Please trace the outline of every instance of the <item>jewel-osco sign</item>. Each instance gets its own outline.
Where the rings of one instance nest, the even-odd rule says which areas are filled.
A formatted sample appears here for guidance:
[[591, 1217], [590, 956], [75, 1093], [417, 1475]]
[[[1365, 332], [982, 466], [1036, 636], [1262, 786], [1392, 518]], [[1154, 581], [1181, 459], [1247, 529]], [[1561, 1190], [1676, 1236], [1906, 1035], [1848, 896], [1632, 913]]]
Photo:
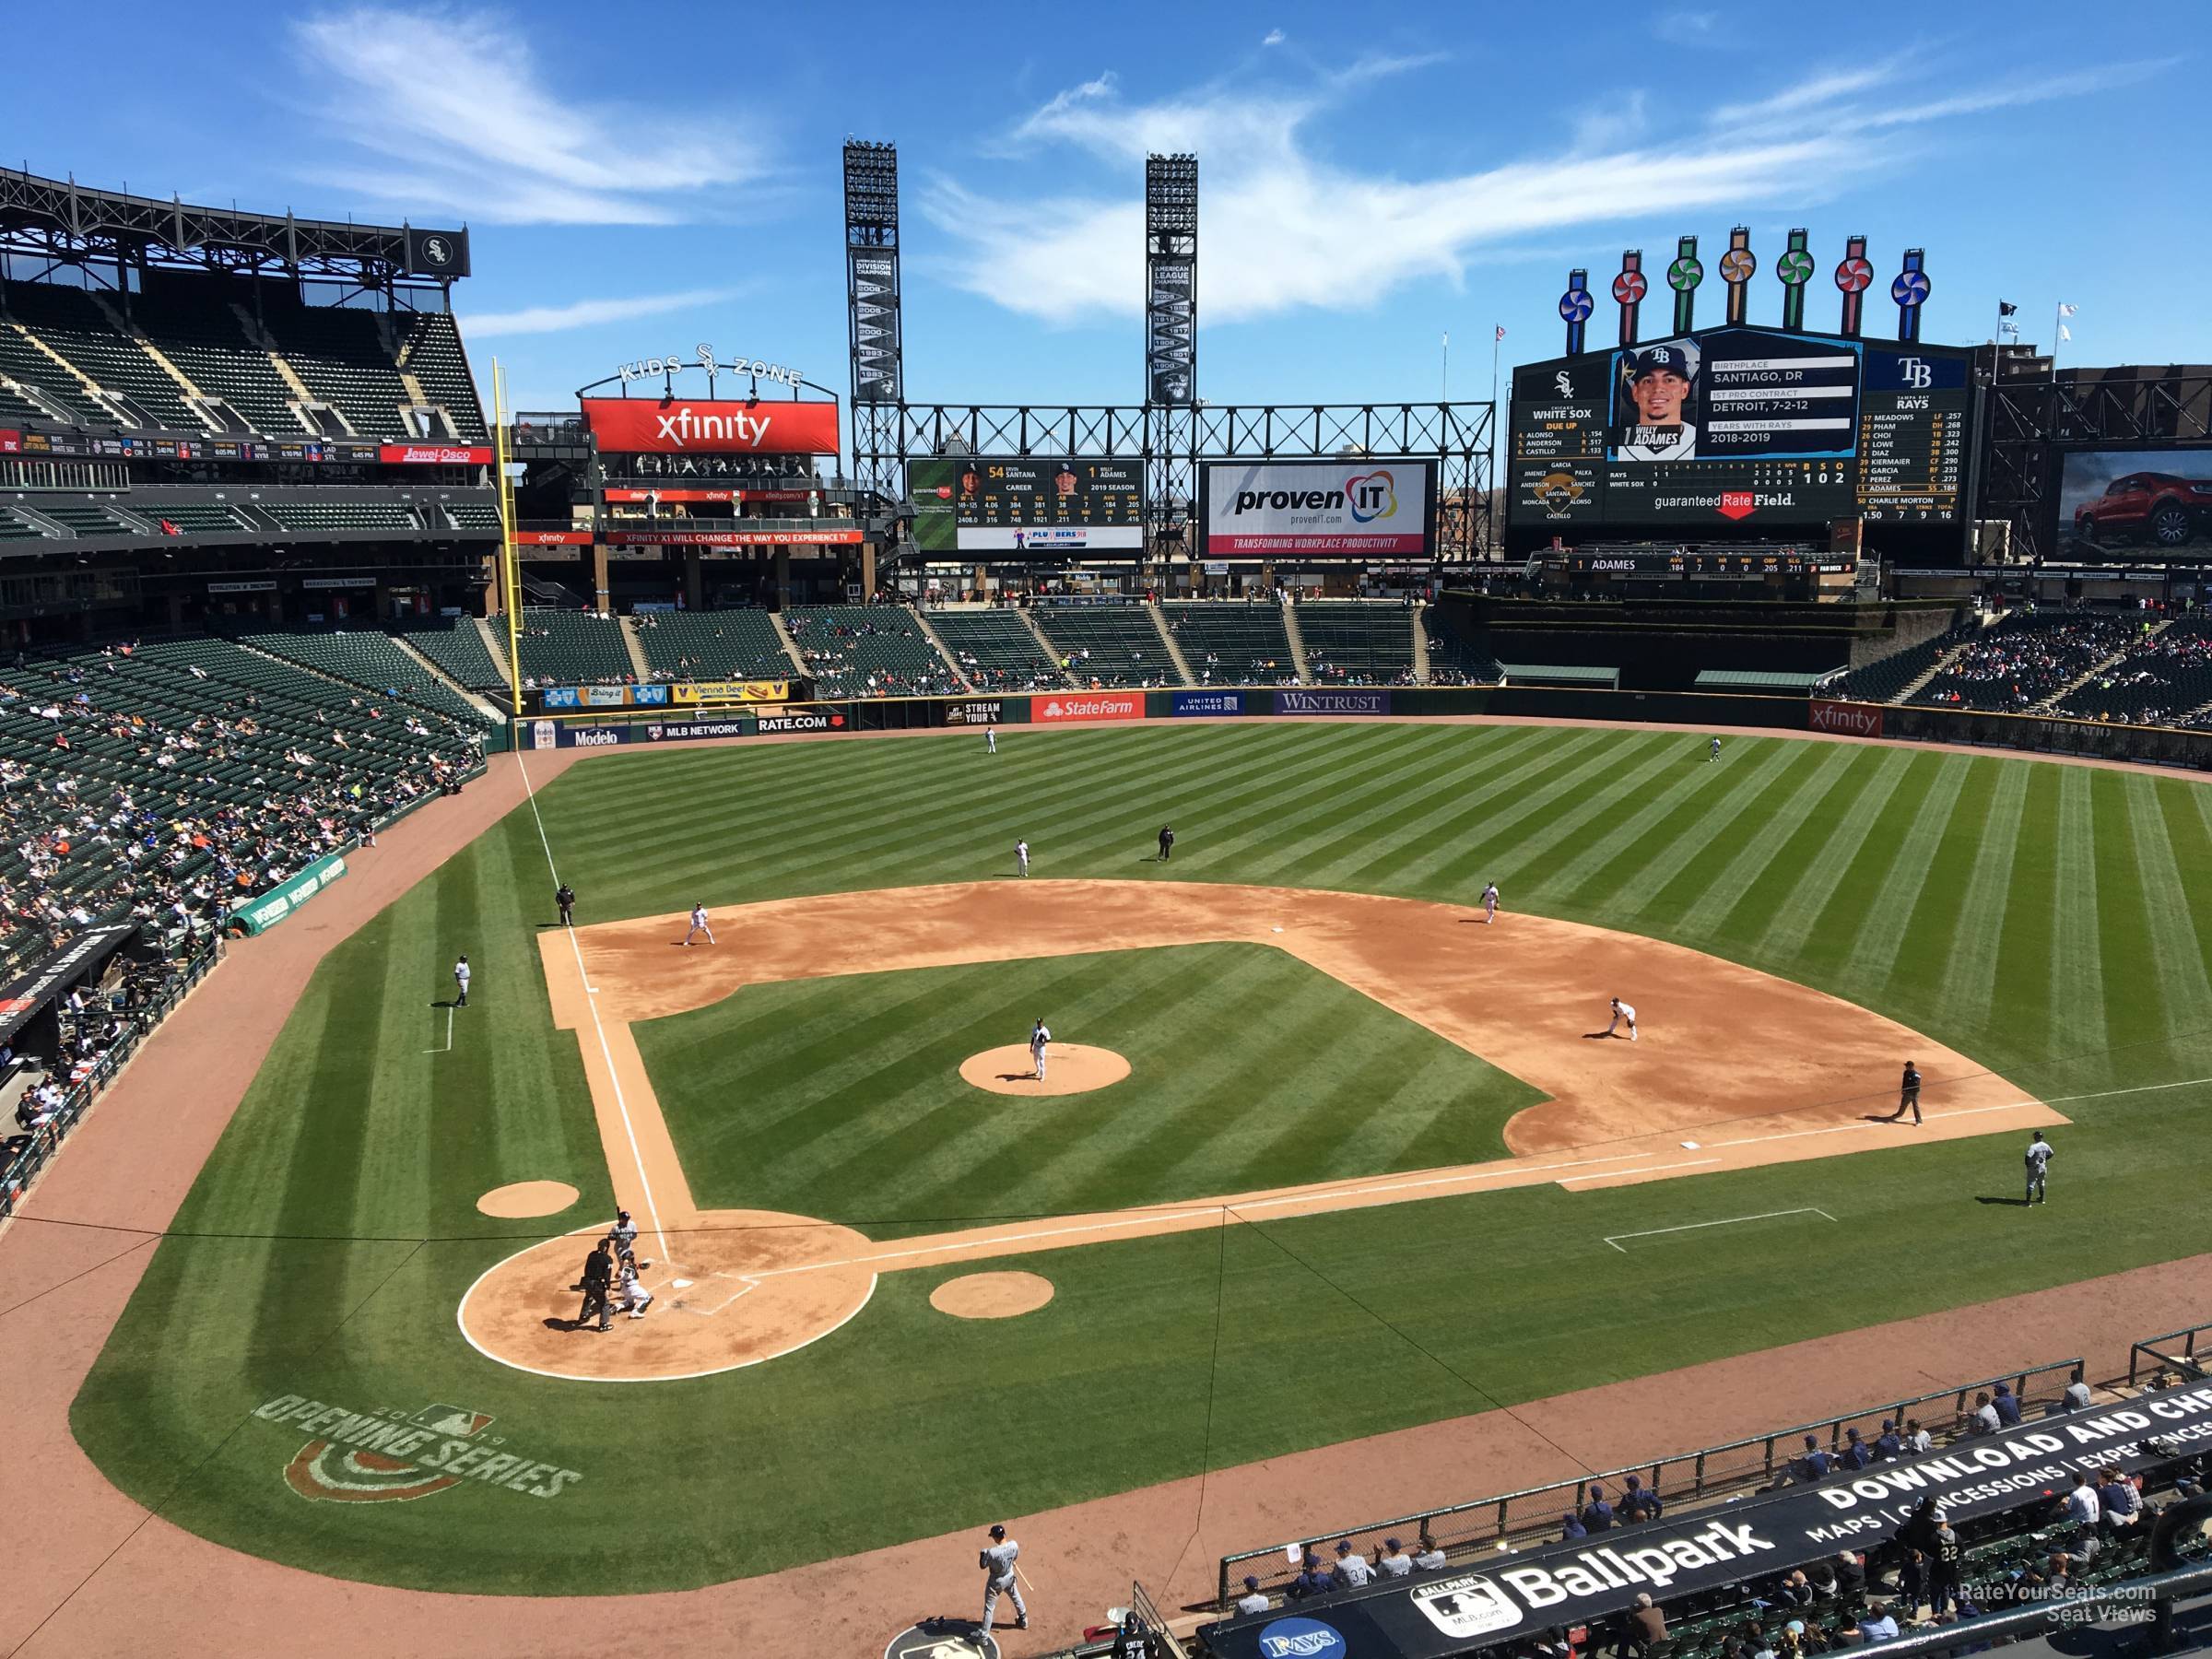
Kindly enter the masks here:
[[401, 1501], [424, 1498], [470, 1480], [541, 1499], [551, 1499], [583, 1478], [582, 1473], [503, 1450], [505, 1436], [486, 1436], [492, 1416], [440, 1403], [411, 1413], [378, 1409], [364, 1413], [288, 1394], [257, 1407], [253, 1416], [268, 1423], [296, 1427], [309, 1436], [284, 1467], [283, 1477], [295, 1493], [312, 1500], [343, 1502]]

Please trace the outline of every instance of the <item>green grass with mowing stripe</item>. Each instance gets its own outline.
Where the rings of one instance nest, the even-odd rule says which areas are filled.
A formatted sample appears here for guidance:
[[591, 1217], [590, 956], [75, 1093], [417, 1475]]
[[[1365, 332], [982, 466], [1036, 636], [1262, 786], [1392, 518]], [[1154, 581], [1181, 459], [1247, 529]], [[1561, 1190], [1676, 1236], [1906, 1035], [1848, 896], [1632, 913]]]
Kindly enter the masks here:
[[[856, 1550], [1338, 1440], [2185, 1254], [2212, 1218], [2200, 1174], [2212, 1055], [2212, 796], [2195, 782], [1977, 757], [1740, 738], [1711, 767], [1697, 735], [1626, 730], [1231, 724], [1005, 735], [995, 759], [971, 739], [892, 739], [594, 758], [545, 792], [546, 830], [586, 920], [999, 874], [1026, 835], [1041, 875], [1278, 883], [1467, 901], [1494, 877], [1507, 907], [1676, 939], [1872, 1006], [2064, 1102], [2051, 1205], [2030, 1212], [1974, 1202], [2016, 1194], [2014, 1138], [1927, 1144], [1614, 1192], [1522, 1189], [1040, 1254], [1054, 1302], [1017, 1321], [954, 1322], [926, 1305], [947, 1270], [888, 1275], [870, 1306], [834, 1335], [773, 1363], [694, 1382], [605, 1389], [528, 1376], [477, 1356], [452, 1318], [465, 1286], [534, 1230], [606, 1216], [610, 1201], [573, 1034], [552, 1031], [533, 938], [552, 888], [527, 811], [455, 858], [325, 960], [79, 1396], [73, 1419], [85, 1446], [124, 1489], [195, 1532], [314, 1570], [426, 1587], [515, 1591], [680, 1587]], [[434, 1402], [492, 1413], [510, 1450], [582, 1471], [582, 1485], [548, 1501], [470, 1485], [407, 1504], [310, 1504], [278, 1477], [303, 1436], [253, 1419], [253, 1407], [285, 1394], [410, 1413]], [[888, 986], [868, 995], [852, 1100], [826, 1101], [774, 1030], [746, 1026], [757, 987], [684, 1019], [713, 1036], [691, 1081], [652, 1060], [686, 1127], [712, 1135], [720, 1073], [774, 1084], [723, 1112], [831, 1111], [841, 1137], [928, 1109], [889, 1057], [942, 1041], [945, 1009]], [[1262, 1035], [1303, 1063], [1253, 1078], [1245, 1122], [1292, 1112], [1361, 1122], [1369, 1105], [1298, 1046], [1312, 1035], [1282, 1019]], [[1718, 1228], [1625, 1257], [1603, 1235], [1803, 1206], [1840, 1218], [1792, 1239], [1786, 1264], [1764, 1228]], [[489, 1186], [550, 1175], [584, 1189], [576, 1211], [546, 1224], [488, 1221], [472, 1206]], [[445, 971], [464, 948], [480, 971], [450, 1056], [421, 1053], [441, 1039]], [[836, 1190], [797, 1137], [759, 1162], [782, 1192]], [[851, 1148], [854, 1190], [895, 1193], [907, 1147]], [[980, 1165], [1043, 1190], [1055, 1180], [1044, 1147]], [[716, 1194], [758, 1202], [735, 1139]], [[1140, 1139], [1083, 1176], [1135, 1182]], [[1161, 821], [1181, 835], [1172, 865], [1148, 862]], [[927, 1171], [933, 1198], [961, 1184], [951, 1164]]]
[[[632, 1027], [695, 1196], [704, 1207], [771, 1209], [857, 1224], [875, 1236], [1025, 1215], [1081, 1212], [1503, 1158], [1506, 1119], [1545, 1097], [1422, 1027], [1280, 951], [1254, 944], [1215, 944], [753, 985], [707, 1008]], [[970, 1054], [1021, 1041], [1041, 1009], [1060, 1041], [1113, 1049], [1132, 1064], [1128, 1079], [1092, 1093], [1029, 1100], [982, 1093], [958, 1076]]]

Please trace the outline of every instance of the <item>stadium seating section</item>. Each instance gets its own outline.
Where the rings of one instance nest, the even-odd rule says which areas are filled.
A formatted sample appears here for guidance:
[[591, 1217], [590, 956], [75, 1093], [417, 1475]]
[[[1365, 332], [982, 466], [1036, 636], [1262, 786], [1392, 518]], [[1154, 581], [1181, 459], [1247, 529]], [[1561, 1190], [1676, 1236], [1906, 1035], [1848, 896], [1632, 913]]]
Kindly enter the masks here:
[[1079, 683], [1113, 687], [1176, 684], [1180, 680], [1153, 619], [1152, 608], [1140, 604], [1043, 605], [1030, 613], [1054, 645], [1060, 649], [1068, 670]]
[[1436, 685], [1494, 684], [1503, 677], [1503, 666], [1492, 654], [1453, 631], [1437, 610], [1424, 611], [1420, 624], [1427, 631], [1427, 646], [1430, 662], [1430, 683]]
[[[243, 281], [182, 278], [128, 297], [46, 283], [7, 283], [0, 295], [0, 416], [25, 420], [44, 418], [36, 402], [6, 382], [26, 383], [71, 419], [85, 425], [150, 424], [195, 433], [212, 427], [188, 399], [193, 393], [222, 400], [227, 411], [213, 426], [283, 438], [314, 434], [387, 440], [450, 437], [442, 421], [423, 431], [410, 412], [423, 403], [444, 409], [459, 440], [483, 443], [488, 430], [456, 326], [450, 315], [300, 306], [275, 286], [264, 288], [258, 319]], [[343, 421], [299, 410], [302, 401], [328, 406]], [[107, 409], [84, 389], [87, 382], [112, 396], [117, 406]]]
[[349, 500], [346, 491], [334, 490], [312, 496], [293, 496], [265, 499], [257, 504], [288, 530], [299, 532], [411, 532], [418, 527], [415, 512], [402, 500], [379, 495]]
[[1836, 697], [1860, 701], [1888, 703], [1896, 700], [1912, 682], [1929, 671], [1947, 653], [1972, 636], [1969, 632], [1950, 631], [1922, 641], [1850, 672], [1832, 688]]
[[1316, 684], [1408, 684], [1412, 682], [1414, 611], [1396, 602], [1312, 601], [1300, 604], [1296, 612], [1310, 678]]
[[2212, 723], [2205, 712], [2212, 702], [2212, 620], [2186, 616], [2130, 645], [2122, 659], [2056, 701], [2055, 712], [2076, 718], [2200, 728]]
[[978, 690], [1063, 689], [1067, 683], [1055, 660], [1046, 654], [1020, 614], [1008, 608], [948, 609], [930, 613], [931, 625], [961, 665], [964, 674]]
[[1908, 699], [1912, 704], [1959, 707], [1995, 712], [2024, 712], [2051, 698], [2129, 643], [2138, 634], [2138, 619], [2106, 613], [2038, 609], [2013, 614], [1976, 637], [1937, 675]]
[[239, 631], [234, 637], [249, 649], [282, 658], [359, 688], [399, 698], [442, 713], [464, 728], [497, 724], [496, 720], [465, 699], [385, 633], [371, 629], [307, 631], [257, 629]]
[[1286, 685], [1298, 684], [1299, 675], [1280, 605], [1269, 598], [1247, 602], [1168, 602], [1159, 606], [1163, 621], [1178, 644], [1193, 679], [1200, 683]]
[[[489, 692], [506, 686], [507, 673], [487, 645], [479, 623], [474, 618], [422, 617], [397, 620], [389, 625], [391, 632], [402, 638], [455, 682], [472, 691]], [[497, 618], [491, 624], [496, 631], [504, 628]]]
[[241, 531], [246, 525], [229, 507], [218, 502], [206, 501], [182, 502], [139, 501], [135, 497], [132, 503], [134, 513], [158, 528], [163, 521], [174, 525], [178, 533], [187, 535], [219, 534]]
[[18, 515], [10, 509], [0, 506], [0, 539], [11, 540], [39, 538], [49, 534], [39, 526]]
[[910, 608], [899, 606], [847, 606], [800, 607], [785, 613], [785, 624], [822, 697], [940, 695], [963, 689]]
[[581, 611], [524, 609], [521, 618], [520, 663], [525, 683], [542, 686], [573, 686], [622, 683], [635, 678], [635, 670], [626, 644], [622, 622]]
[[717, 611], [650, 613], [633, 618], [630, 622], [654, 679], [788, 677], [795, 671], [768, 612], [755, 608]]
[[28, 659], [0, 679], [0, 965], [19, 967], [91, 924], [136, 918], [162, 940], [218, 923], [224, 912], [434, 792], [443, 778], [481, 764], [476, 732], [436, 709], [366, 692], [220, 640], [195, 638]]

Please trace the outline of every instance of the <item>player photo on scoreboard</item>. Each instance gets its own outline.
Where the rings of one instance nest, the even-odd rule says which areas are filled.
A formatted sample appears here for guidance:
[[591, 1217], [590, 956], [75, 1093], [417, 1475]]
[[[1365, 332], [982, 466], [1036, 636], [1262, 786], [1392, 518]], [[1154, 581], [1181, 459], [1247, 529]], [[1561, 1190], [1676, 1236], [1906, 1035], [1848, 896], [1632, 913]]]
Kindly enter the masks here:
[[1612, 406], [1610, 458], [1623, 462], [1672, 462], [1698, 456], [1701, 351], [1698, 341], [1685, 336], [1618, 353]]

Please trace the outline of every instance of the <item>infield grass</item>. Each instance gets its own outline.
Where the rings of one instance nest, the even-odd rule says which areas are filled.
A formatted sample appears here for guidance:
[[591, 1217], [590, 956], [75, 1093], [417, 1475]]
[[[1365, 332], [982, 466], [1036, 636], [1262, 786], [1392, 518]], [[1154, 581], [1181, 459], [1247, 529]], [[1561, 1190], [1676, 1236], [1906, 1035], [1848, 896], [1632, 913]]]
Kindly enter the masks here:
[[[536, 1232], [604, 1218], [611, 1203], [572, 1033], [553, 1031], [534, 945], [552, 888], [528, 810], [508, 819], [329, 956], [197, 1184], [75, 1406], [82, 1443], [124, 1491], [211, 1538], [322, 1571], [436, 1589], [636, 1592], [764, 1571], [1326, 1442], [2130, 1267], [2195, 1251], [2212, 1210], [2202, 1179], [2212, 1063], [2212, 794], [2194, 782], [1992, 758], [1735, 737], [1716, 767], [1688, 733], [1345, 724], [1005, 734], [995, 759], [973, 740], [902, 738], [593, 758], [545, 792], [545, 830], [586, 920], [992, 875], [1026, 836], [1040, 875], [1269, 882], [1468, 901], [1490, 877], [1517, 909], [1664, 936], [1863, 1002], [1999, 1069], [2064, 1110], [2049, 1206], [2030, 1211], [1974, 1202], [2014, 1194], [2019, 1156], [2011, 1137], [1927, 1144], [1606, 1193], [1529, 1188], [1057, 1252], [1023, 1263], [1054, 1280], [1054, 1301], [1020, 1320], [962, 1323], [933, 1312], [928, 1291], [960, 1269], [887, 1275], [868, 1309], [832, 1336], [765, 1366], [688, 1382], [611, 1388], [539, 1379], [481, 1359], [459, 1336], [453, 1310], [471, 1279]], [[929, 1091], [897, 1062], [943, 1040], [936, 1001], [853, 988], [883, 1028], [855, 1030], [852, 1099], [825, 1103], [828, 1072], [747, 1013], [756, 989], [641, 1036], [688, 1159], [697, 1139], [720, 1202], [778, 1202], [836, 1217], [837, 1171], [781, 1143], [775, 1112], [830, 1111], [834, 1138], [927, 1122]], [[549, 1501], [474, 1485], [407, 1504], [310, 1503], [278, 1477], [304, 1437], [250, 1416], [284, 1394], [412, 1412], [434, 1401], [493, 1414], [512, 1450], [582, 1471], [582, 1483]], [[909, 1144], [853, 1152], [851, 1194], [936, 1203], [974, 1176]], [[1718, 1228], [1623, 1256], [1603, 1235], [1803, 1206], [1837, 1216], [1833, 1229]], [[575, 1210], [544, 1223], [489, 1222], [473, 1206], [488, 1187], [550, 1176], [583, 1189]], [[1253, 1075], [1249, 1099], [1177, 1109], [1323, 1113], [1344, 1078]], [[712, 1148], [723, 1067], [759, 1086], [755, 1147]], [[434, 1055], [447, 968], [462, 949], [480, 970], [451, 1054]], [[1071, 1171], [1044, 1147], [984, 1163], [1045, 1197]], [[1130, 1142], [1066, 1190], [1136, 1178]], [[1148, 862], [1160, 822], [1179, 830], [1173, 865]], [[698, 1032], [696, 1077], [669, 1063]], [[792, 1018], [837, 1021], [794, 994]]]

